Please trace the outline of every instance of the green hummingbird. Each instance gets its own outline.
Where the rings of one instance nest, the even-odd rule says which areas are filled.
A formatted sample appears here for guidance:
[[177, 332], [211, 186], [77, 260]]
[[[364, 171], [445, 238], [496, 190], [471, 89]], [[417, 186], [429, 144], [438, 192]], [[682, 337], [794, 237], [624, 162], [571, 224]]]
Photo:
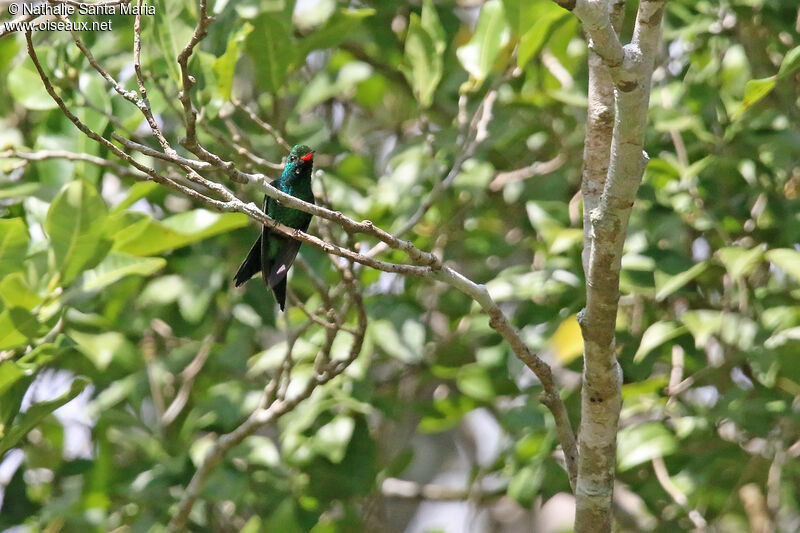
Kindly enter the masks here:
[[[301, 246], [301, 241], [279, 234], [264, 225], [261, 235], [256, 241], [234, 277], [235, 286], [239, 287], [260, 271], [265, 283], [273, 292], [281, 310], [285, 309], [287, 274]], [[311, 186], [314, 150], [305, 145], [296, 145], [292, 149], [280, 177], [270, 184], [285, 193], [307, 202], [316, 203]], [[264, 204], [264, 211], [268, 216], [282, 224], [306, 232], [313, 215], [283, 205], [265, 195]]]

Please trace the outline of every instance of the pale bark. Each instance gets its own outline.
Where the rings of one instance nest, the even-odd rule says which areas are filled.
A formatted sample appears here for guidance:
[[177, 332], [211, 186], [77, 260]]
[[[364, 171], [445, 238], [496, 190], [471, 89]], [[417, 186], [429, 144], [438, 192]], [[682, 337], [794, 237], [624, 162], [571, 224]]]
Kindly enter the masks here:
[[614, 339], [619, 296], [619, 281], [622, 253], [630, 214], [647, 161], [643, 148], [652, 73], [661, 33], [661, 21], [666, 0], [640, 0], [632, 43], [622, 46], [612, 20], [618, 25], [621, 11], [618, 2], [607, 0], [577, 0], [558, 3], [572, 9], [581, 22], [590, 42], [590, 72], [589, 105], [582, 186], [584, 201], [584, 262], [587, 296], [586, 306], [579, 316], [585, 345], [581, 416], [578, 439], [578, 477], [576, 487], [575, 532], [610, 532], [612, 527], [611, 509], [616, 461], [616, 440], [621, 402], [622, 374], [616, 358]]

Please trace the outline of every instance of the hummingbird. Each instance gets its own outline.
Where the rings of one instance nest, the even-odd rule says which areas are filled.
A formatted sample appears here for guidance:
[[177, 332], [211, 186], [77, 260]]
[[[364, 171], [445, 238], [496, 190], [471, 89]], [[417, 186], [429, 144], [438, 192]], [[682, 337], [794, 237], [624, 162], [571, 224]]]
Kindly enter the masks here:
[[[301, 245], [301, 241], [282, 235], [263, 225], [261, 236], [256, 241], [234, 277], [235, 286], [239, 287], [260, 271], [267, 287], [272, 290], [282, 312], [285, 308], [287, 275]], [[316, 203], [311, 186], [314, 150], [305, 145], [296, 145], [291, 150], [280, 178], [272, 181], [271, 185], [285, 193], [307, 202]], [[313, 215], [302, 211], [284, 206], [265, 194], [263, 210], [268, 216], [282, 224], [306, 232]]]

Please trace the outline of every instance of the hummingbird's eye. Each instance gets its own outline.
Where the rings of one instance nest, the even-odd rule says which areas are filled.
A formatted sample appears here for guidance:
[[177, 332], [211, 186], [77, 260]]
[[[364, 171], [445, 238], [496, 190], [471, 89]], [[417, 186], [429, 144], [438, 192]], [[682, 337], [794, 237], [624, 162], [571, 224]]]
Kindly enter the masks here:
[[297, 159], [298, 158], [294, 155], [292, 155], [289, 157], [289, 161], [292, 162], [296, 161]]

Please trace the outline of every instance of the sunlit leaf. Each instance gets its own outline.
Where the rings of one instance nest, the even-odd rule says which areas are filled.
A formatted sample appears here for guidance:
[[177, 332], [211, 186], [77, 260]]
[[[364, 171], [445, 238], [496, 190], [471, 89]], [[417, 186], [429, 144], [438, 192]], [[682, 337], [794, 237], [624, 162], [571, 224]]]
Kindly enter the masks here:
[[97, 291], [111, 284], [128, 275], [148, 276], [164, 267], [167, 261], [162, 258], [141, 258], [119, 253], [111, 253], [94, 269], [84, 272], [80, 288], [84, 291]]
[[472, 81], [471, 88], [479, 87], [483, 82], [491, 70], [501, 50], [508, 42], [510, 38], [510, 31], [505, 17], [503, 5], [501, 0], [490, 0], [481, 7], [477, 28], [472, 38], [468, 43], [457, 50], [457, 56], [462, 65], [470, 74]]
[[405, 55], [406, 59], [405, 74], [411, 85], [418, 100], [423, 107], [430, 106], [436, 88], [442, 76], [443, 68], [443, 53], [445, 49], [444, 32], [431, 0], [426, 0], [423, 5], [421, 18], [415, 12], [411, 14], [410, 21], [405, 43]]
[[768, 250], [765, 254], [766, 259], [780, 268], [792, 276], [796, 281], [800, 281], [800, 252], [793, 249], [785, 248], [783, 249], [776, 249]]
[[9, 361], [0, 362], [0, 400], [5, 395], [6, 391], [15, 383], [26, 375], [26, 372], [18, 366], [15, 362]]
[[13, 218], [9, 219], [0, 219], [0, 277], [22, 269], [27, 251], [29, 240], [28, 230], [22, 218]]
[[73, 399], [85, 389], [89, 384], [89, 380], [83, 377], [79, 377], [74, 379], [68, 391], [52, 400], [36, 403], [29, 407], [26, 412], [19, 416], [19, 418], [15, 423], [0, 440], [0, 456], [8, 450], [16, 445], [21, 439], [47, 416], [55, 410]]
[[249, 220], [247, 216], [240, 213], [216, 213], [202, 209], [198, 209], [175, 215], [161, 221], [152, 220], [144, 230], [127, 239], [125, 235], [120, 236], [115, 244], [115, 250], [136, 256], [147, 256], [182, 247], [187, 245], [227, 231], [246, 226]]
[[36, 316], [30, 313], [28, 310], [21, 307], [15, 307], [4, 310], [0, 315], [0, 350], [18, 347], [26, 344], [41, 333], [40, 328], [40, 323]]
[[0, 296], [6, 308], [19, 307], [30, 310], [43, 302], [44, 298], [37, 293], [34, 288], [30, 287], [24, 274], [20, 272], [7, 275], [0, 282]]
[[762, 260], [764, 253], [762, 248], [758, 246], [749, 250], [745, 248], [737, 247], [725, 247], [717, 250], [716, 255], [725, 267], [729, 274], [735, 279], [740, 279], [750, 274]]
[[262, 90], [277, 92], [283, 84], [290, 66], [296, 61], [296, 50], [287, 24], [274, 15], [268, 13], [264, 13], [252, 21], [254, 30], [246, 37], [246, 45], [255, 62], [256, 79]]
[[213, 68], [217, 81], [217, 95], [224, 100], [230, 100], [233, 86], [235, 72], [235, 68], [241, 56], [242, 52], [241, 46], [245, 39], [254, 28], [250, 23], [245, 22], [243, 26], [229, 39], [225, 53], [214, 61]]
[[[31, 61], [28, 60], [21, 63], [9, 71], [6, 78], [8, 88], [15, 100], [25, 107], [32, 110], [46, 110], [55, 109], [57, 105], [47, 92], [36, 69]], [[37, 52], [41, 57], [43, 54], [44, 50], [38, 47]]]
[[532, 504], [539, 492], [544, 475], [542, 467], [536, 466], [525, 466], [516, 472], [509, 485], [507, 493], [509, 497], [525, 508], [529, 508]]
[[772, 76], [767, 78], [751, 80], [746, 83], [744, 93], [744, 98], [736, 114], [735, 118], [741, 117], [747, 109], [751, 107], [771, 92], [775, 85], [777, 80], [776, 76]]
[[649, 326], [642, 336], [642, 339], [638, 349], [633, 358], [633, 362], [639, 362], [654, 349], [663, 344], [681, 335], [687, 331], [686, 327], [672, 321], [660, 321]]
[[523, 69], [533, 56], [539, 53], [556, 27], [570, 16], [569, 12], [559, 7], [555, 2], [548, 1], [546, 2], [522, 2], [531, 4], [529, 15], [532, 19], [532, 24], [521, 34], [517, 58], [517, 66]]
[[354, 9], [338, 9], [327, 21], [324, 25], [300, 40], [298, 46], [303, 56], [316, 49], [331, 48], [352, 37], [366, 19], [375, 15], [375, 9], [369, 8], [362, 8]]
[[491, 401], [495, 398], [496, 394], [491, 378], [487, 370], [479, 364], [469, 364], [460, 368], [457, 377], [457, 383], [460, 390], [465, 394], [482, 401]]
[[77, 344], [78, 349], [101, 371], [106, 370], [116, 356], [123, 356], [127, 350], [130, 350], [130, 346], [127, 340], [123, 334], [116, 331], [112, 331], [96, 334], [87, 333], [78, 331], [70, 331], [69, 336], [74, 339]]
[[709, 265], [705, 260], [696, 264], [684, 271], [674, 275], [668, 275], [659, 270], [655, 271], [654, 276], [656, 288], [656, 301], [662, 301], [672, 294], [692, 281], [706, 270]]
[[667, 430], [660, 422], [650, 422], [621, 429], [618, 436], [617, 459], [619, 468], [622, 472], [652, 459], [669, 455], [675, 452], [677, 448], [677, 441], [672, 433]]
[[796, 46], [796, 47], [787, 52], [782, 61], [777, 75], [777, 79], [780, 80], [789, 76], [799, 69], [800, 69], [800, 46]]
[[105, 222], [107, 211], [105, 203], [94, 188], [82, 180], [77, 180], [67, 184], [53, 201], [47, 214], [46, 227], [51, 242], [57, 269], [61, 274], [61, 283], [68, 284], [82, 271], [96, 266], [105, 256], [111, 246], [111, 241], [106, 238]]
[[178, 31], [184, 26], [178, 19], [183, 8], [182, 2], [163, 0], [152, 0], [155, 8], [155, 15], [152, 19], [152, 26], [162, 53], [168, 67], [168, 72], [176, 84], [180, 84], [180, 74], [177, 62], [178, 55], [186, 43], [181, 37], [185, 37], [185, 32]]
[[579, 356], [583, 354], [584, 346], [580, 326], [577, 320], [577, 316], [573, 314], [565, 320], [561, 322], [550, 340], [550, 345], [555, 354], [556, 358], [561, 364], [566, 365]]
[[332, 421], [326, 424], [319, 429], [314, 436], [313, 441], [313, 447], [318, 454], [328, 458], [332, 463], [340, 463], [344, 457], [355, 427], [355, 422], [353, 418], [348, 416], [341, 415], [335, 417]]

